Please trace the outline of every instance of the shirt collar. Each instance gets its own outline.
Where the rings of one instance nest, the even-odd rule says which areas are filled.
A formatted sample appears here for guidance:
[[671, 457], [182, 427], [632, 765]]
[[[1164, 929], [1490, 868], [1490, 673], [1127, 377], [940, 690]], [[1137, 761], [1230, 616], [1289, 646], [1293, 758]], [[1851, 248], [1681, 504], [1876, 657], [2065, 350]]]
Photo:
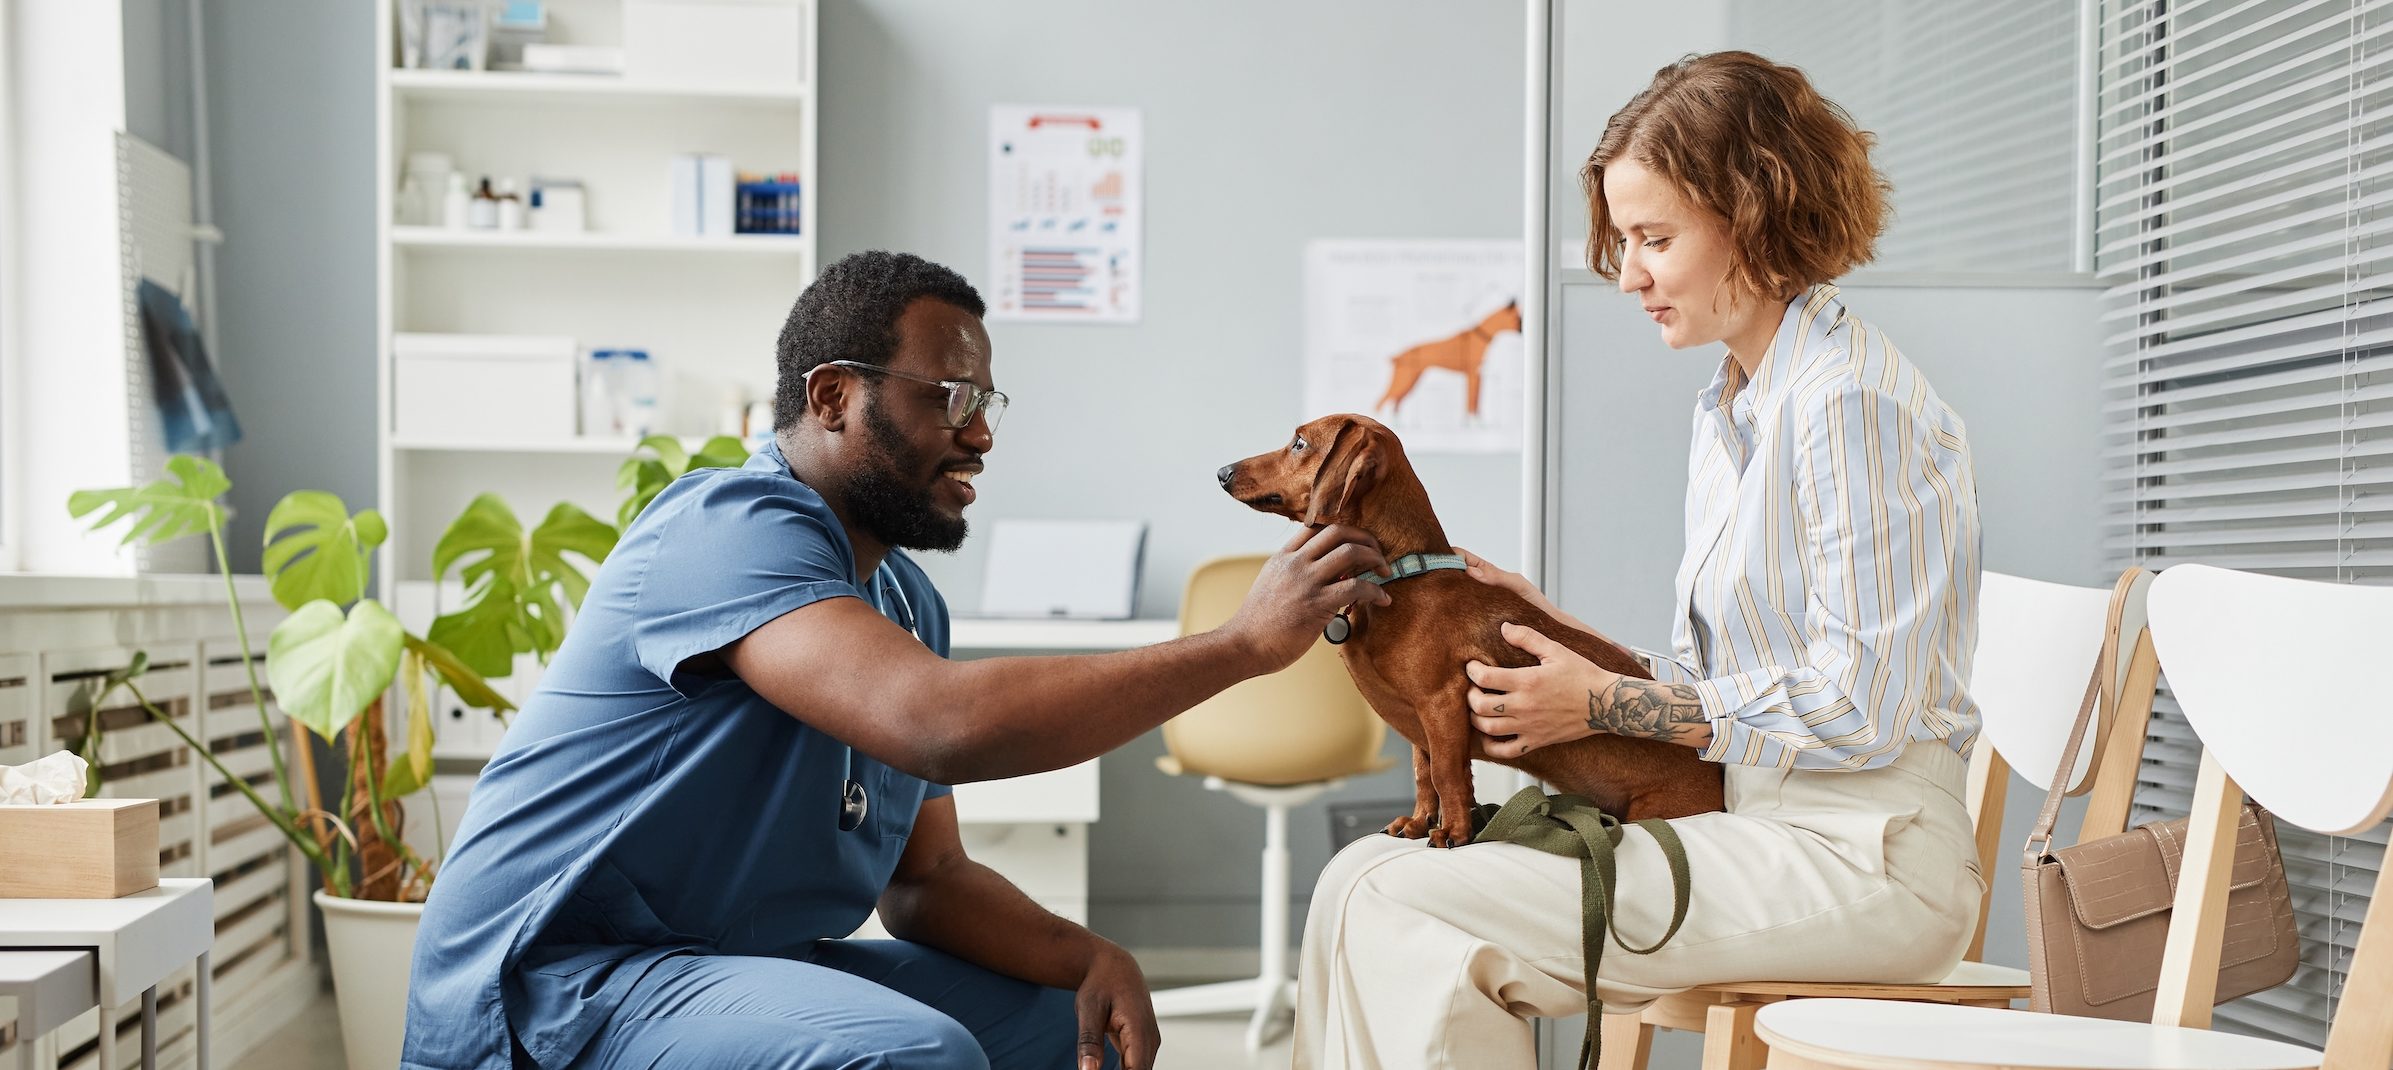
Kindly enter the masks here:
[[[1802, 367], [1830, 347], [1818, 345], [1840, 326], [1846, 314], [1836, 285], [1824, 283], [1811, 287], [1788, 303], [1770, 347], [1752, 381], [1737, 391], [1724, 415], [1738, 423], [1749, 423], [1753, 414], [1772, 404], [1798, 376]], [[1725, 352], [1709, 384], [1698, 395], [1698, 411], [1720, 413], [1720, 400], [1735, 361]]]

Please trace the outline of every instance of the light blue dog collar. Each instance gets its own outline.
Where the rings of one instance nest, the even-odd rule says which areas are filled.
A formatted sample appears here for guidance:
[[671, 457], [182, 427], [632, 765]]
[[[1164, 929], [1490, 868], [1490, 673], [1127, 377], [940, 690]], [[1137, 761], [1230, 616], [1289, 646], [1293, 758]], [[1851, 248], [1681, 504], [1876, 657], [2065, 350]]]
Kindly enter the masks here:
[[[1361, 578], [1383, 587], [1395, 581], [1435, 571], [1446, 570], [1467, 570], [1467, 564], [1462, 556], [1455, 554], [1408, 554], [1389, 563], [1390, 574], [1384, 576], [1374, 572], [1362, 573]], [[1344, 642], [1351, 636], [1351, 622], [1345, 610], [1341, 610], [1324, 629], [1324, 639], [1335, 646]]]
[[1383, 586], [1394, 581], [1439, 570], [1467, 570], [1467, 564], [1464, 558], [1457, 554], [1409, 554], [1389, 563], [1392, 574], [1384, 576], [1377, 573], [1363, 573], [1362, 578], [1377, 585]]

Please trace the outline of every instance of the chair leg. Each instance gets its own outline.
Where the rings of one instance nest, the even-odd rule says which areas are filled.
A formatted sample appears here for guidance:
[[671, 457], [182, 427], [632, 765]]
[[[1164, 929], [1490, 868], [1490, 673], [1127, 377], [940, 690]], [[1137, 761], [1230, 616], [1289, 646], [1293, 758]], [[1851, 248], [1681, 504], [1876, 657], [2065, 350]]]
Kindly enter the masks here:
[[1597, 1070], [1646, 1070], [1656, 1027], [1645, 1022], [1641, 1012], [1608, 1013], [1604, 1017], [1601, 1046], [1597, 1056]]
[[1281, 1012], [1293, 1008], [1288, 959], [1290, 876], [1290, 850], [1287, 840], [1287, 807], [1283, 805], [1266, 806], [1266, 841], [1261, 854], [1262, 888], [1260, 965], [1256, 1008], [1246, 1037], [1248, 1053], [1258, 1052], [1265, 1041], [1277, 1033], [1277, 1020]]
[[1715, 1005], [1707, 1010], [1702, 1065], [1704, 1070], [1763, 1070], [1769, 1056], [1769, 1050], [1755, 1032], [1754, 1015], [1765, 1004], [1739, 1001]]

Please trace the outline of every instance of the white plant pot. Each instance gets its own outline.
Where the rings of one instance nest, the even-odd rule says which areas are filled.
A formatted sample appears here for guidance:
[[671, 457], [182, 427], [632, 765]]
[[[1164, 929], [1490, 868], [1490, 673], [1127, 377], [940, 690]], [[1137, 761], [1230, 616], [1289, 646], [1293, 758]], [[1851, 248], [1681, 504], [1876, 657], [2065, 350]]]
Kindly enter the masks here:
[[349, 1070], [396, 1070], [401, 1055], [413, 945], [423, 911], [421, 903], [394, 903], [334, 897], [319, 889], [312, 897], [324, 916], [340, 1023]]

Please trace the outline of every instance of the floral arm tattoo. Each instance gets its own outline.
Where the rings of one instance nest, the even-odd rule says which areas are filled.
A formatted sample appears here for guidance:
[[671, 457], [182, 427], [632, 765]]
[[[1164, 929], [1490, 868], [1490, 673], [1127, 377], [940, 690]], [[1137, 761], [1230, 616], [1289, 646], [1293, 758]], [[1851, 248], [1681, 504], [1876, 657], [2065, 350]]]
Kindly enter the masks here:
[[1701, 748], [1712, 743], [1713, 729], [1694, 688], [1689, 685], [1621, 677], [1601, 694], [1591, 689], [1588, 693], [1587, 727], [1595, 731], [1625, 736], [1653, 739]]

